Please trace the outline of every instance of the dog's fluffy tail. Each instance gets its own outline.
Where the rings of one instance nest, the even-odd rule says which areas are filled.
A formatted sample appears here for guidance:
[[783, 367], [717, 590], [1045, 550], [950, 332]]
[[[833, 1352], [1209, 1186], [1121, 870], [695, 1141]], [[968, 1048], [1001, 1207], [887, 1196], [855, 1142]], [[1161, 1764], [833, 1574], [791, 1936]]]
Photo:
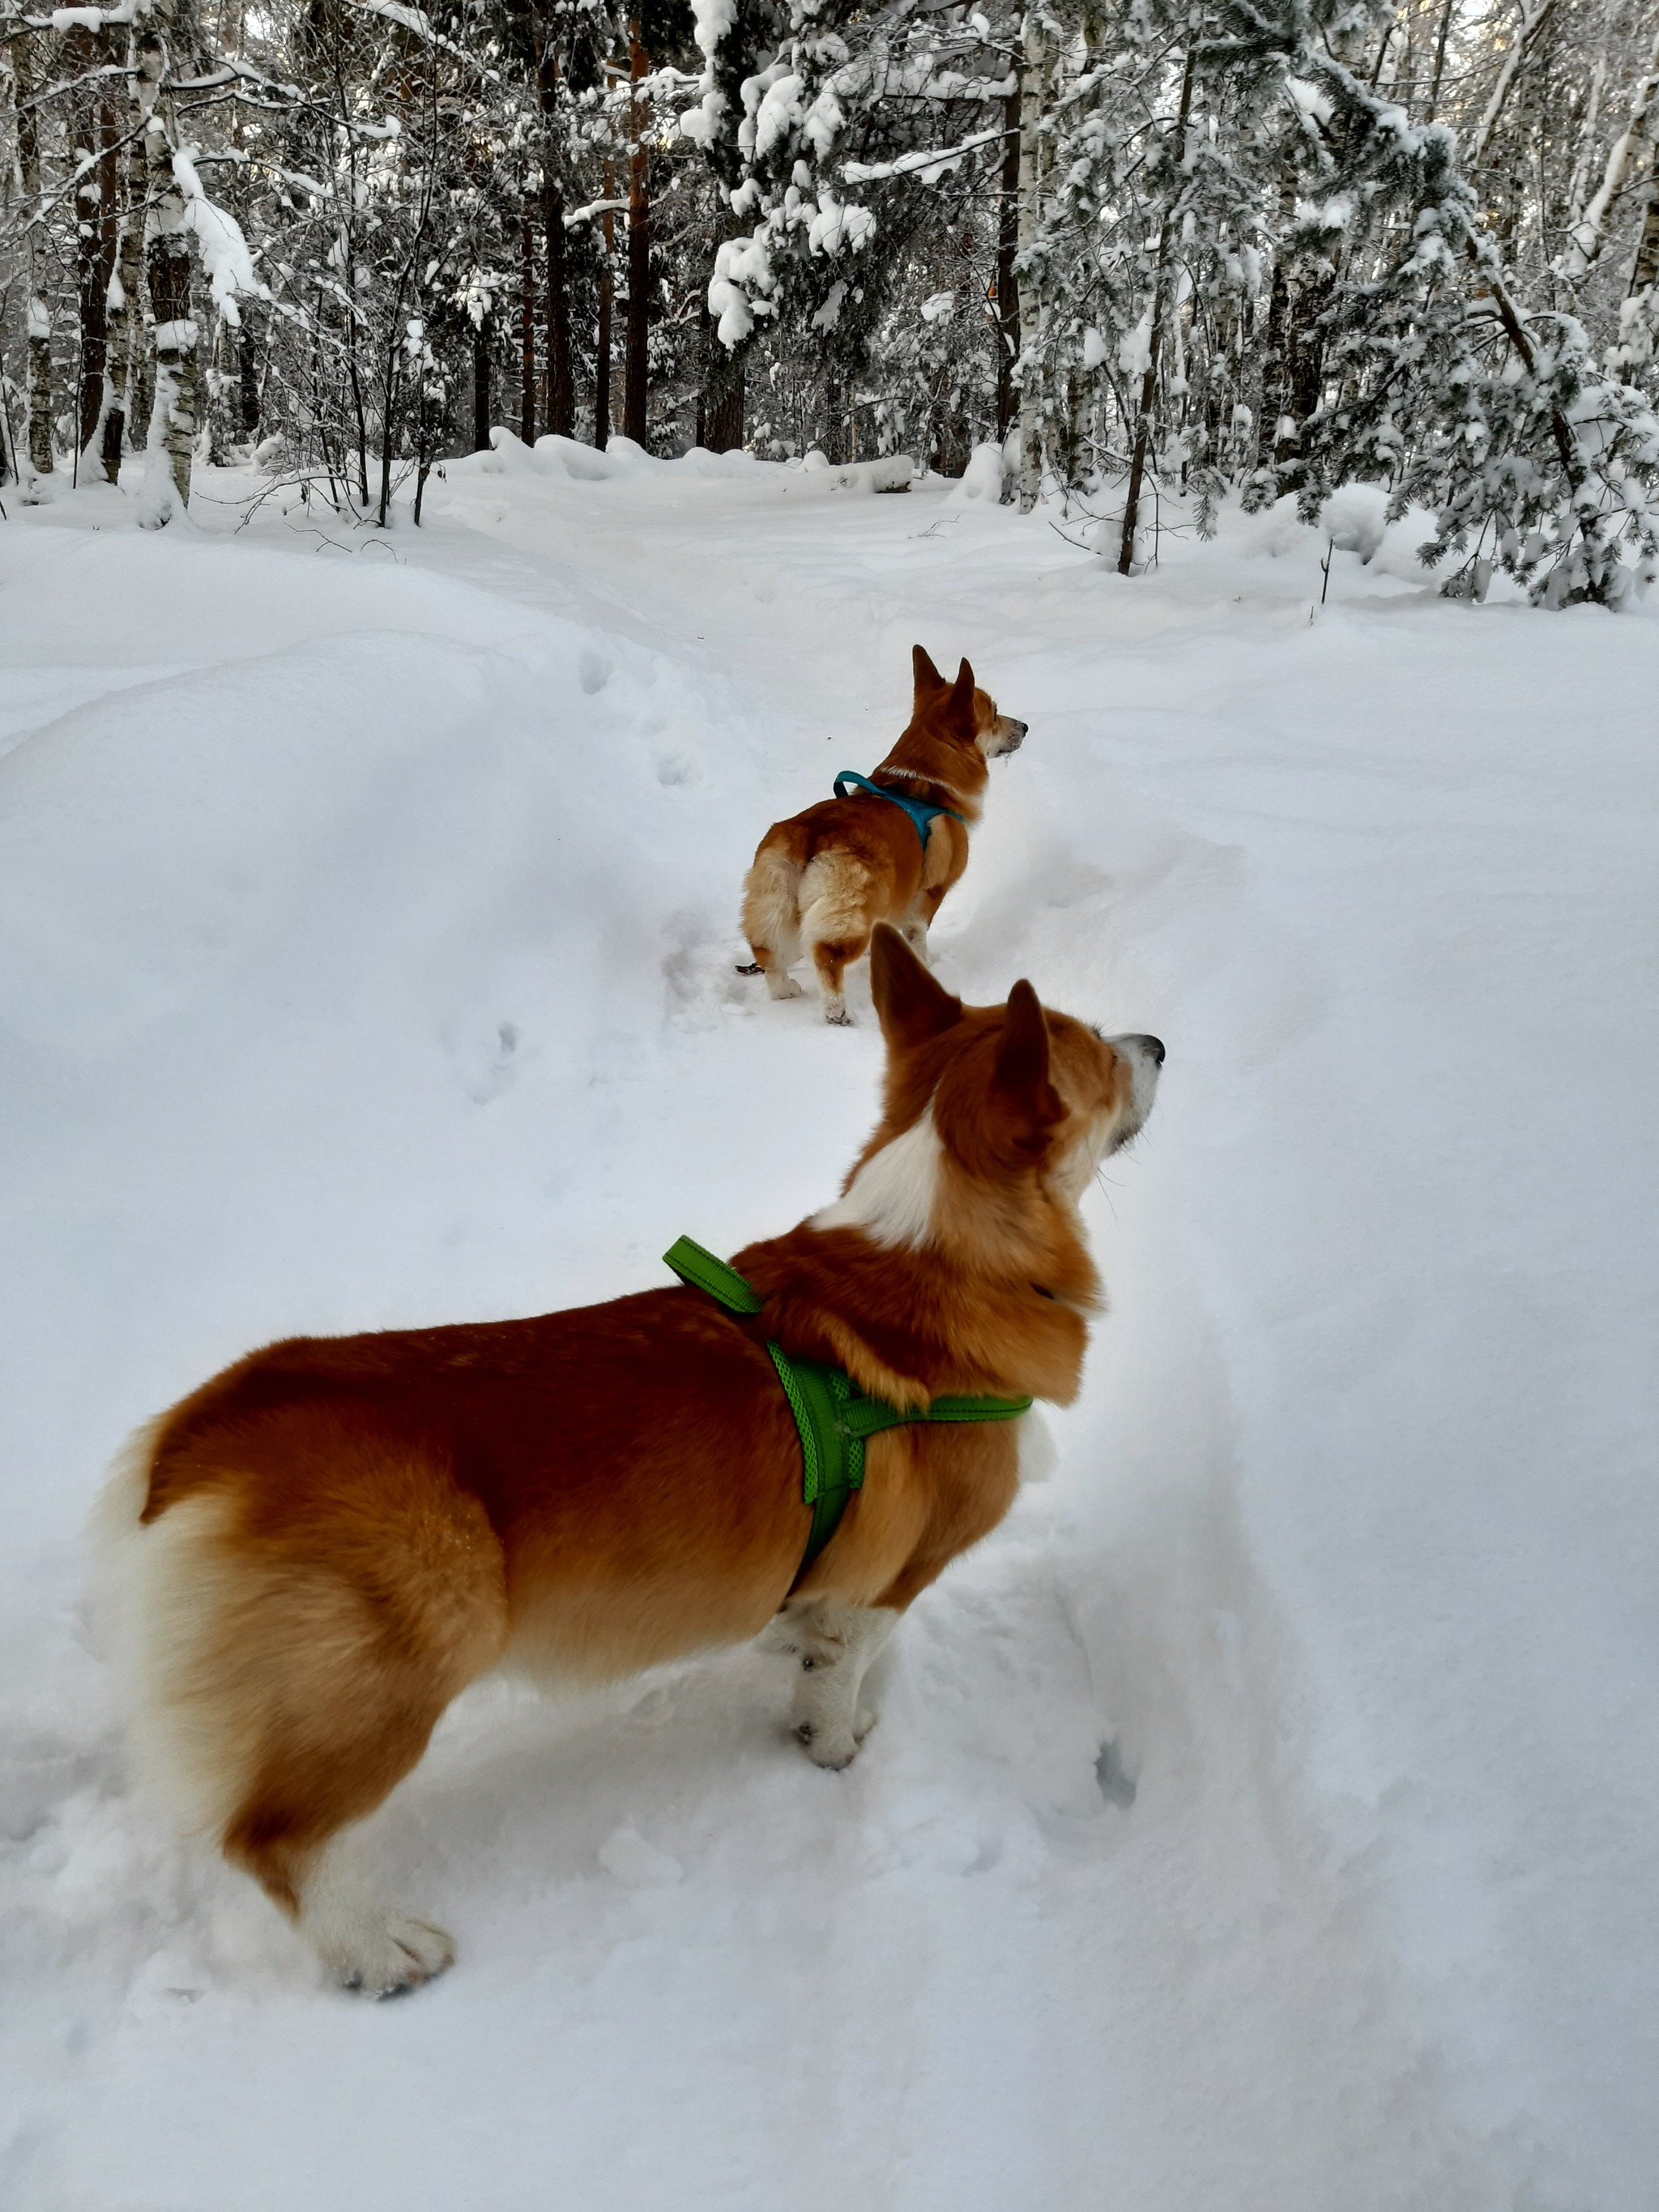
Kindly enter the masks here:
[[125, 1729], [134, 1780], [185, 1830], [210, 1832], [222, 1826], [241, 1778], [226, 1771], [211, 1732], [202, 1728], [198, 1683], [222, 1620], [226, 1595], [221, 1534], [230, 1501], [211, 1495], [187, 1499], [148, 1525], [143, 1521], [155, 1460], [168, 1417], [164, 1414], [137, 1430], [118, 1457], [88, 1522], [92, 1561], [88, 1592], [88, 1619], [94, 1648], [109, 1666], [113, 1704]]
[[785, 823], [775, 825], [763, 841], [744, 883], [742, 925], [757, 967], [769, 975], [784, 979], [790, 967], [800, 957], [799, 886], [807, 856], [805, 835], [798, 823]]

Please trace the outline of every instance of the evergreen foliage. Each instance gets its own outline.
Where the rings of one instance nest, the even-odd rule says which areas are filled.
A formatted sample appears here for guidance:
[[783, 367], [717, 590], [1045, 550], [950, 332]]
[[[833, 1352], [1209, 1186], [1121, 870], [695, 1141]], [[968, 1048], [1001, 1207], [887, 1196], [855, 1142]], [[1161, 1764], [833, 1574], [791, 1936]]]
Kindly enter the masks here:
[[845, 460], [901, 448], [950, 473], [1006, 433], [1009, 483], [1094, 516], [1101, 555], [1133, 574], [1175, 516], [1206, 532], [1228, 496], [1259, 508], [1291, 495], [1310, 524], [1340, 486], [1366, 482], [1437, 518], [1425, 555], [1476, 597], [1501, 570], [1547, 605], [1622, 604], [1658, 569], [1659, 48], [1641, 0], [1520, 0], [1510, 19], [1471, 0], [1054, 0], [1027, 9], [931, 0], [148, 0], [67, 20], [0, 0], [5, 143], [0, 246], [0, 463], [33, 499], [143, 439], [167, 458], [145, 514], [163, 521], [198, 460], [252, 457], [278, 483], [386, 522], [395, 488], [505, 427], [681, 449], [692, 441]]

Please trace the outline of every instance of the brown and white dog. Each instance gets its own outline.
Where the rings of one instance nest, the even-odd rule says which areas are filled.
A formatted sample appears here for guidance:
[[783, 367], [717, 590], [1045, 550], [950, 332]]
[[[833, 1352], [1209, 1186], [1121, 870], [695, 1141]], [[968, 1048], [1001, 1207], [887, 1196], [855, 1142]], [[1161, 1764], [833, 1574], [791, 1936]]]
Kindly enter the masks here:
[[769, 830], [745, 880], [742, 927], [774, 1000], [799, 994], [789, 969], [810, 954], [827, 1020], [847, 1025], [844, 970], [866, 951], [877, 921], [896, 924], [916, 954], [926, 958], [927, 932], [944, 897], [966, 869], [969, 828], [980, 820], [990, 759], [1018, 749], [1028, 725], [1000, 714], [963, 659], [954, 683], [942, 678], [921, 646], [914, 648], [915, 702], [911, 722], [868, 781], [948, 811], [927, 823], [925, 848], [914, 822], [902, 809], [866, 793], [823, 801]]
[[251, 1353], [143, 1431], [100, 1507], [118, 1653], [140, 1744], [182, 1794], [181, 1809], [295, 1921], [338, 1981], [382, 1995], [430, 1978], [453, 1959], [448, 1935], [372, 1899], [341, 1869], [337, 1841], [416, 1764], [443, 1710], [471, 1681], [502, 1667], [551, 1682], [610, 1679], [774, 1630], [797, 1664], [793, 1726], [814, 1761], [842, 1767], [871, 1724], [858, 1693], [870, 1661], [914, 1597], [1004, 1516], [1017, 1491], [1018, 1439], [1012, 1425], [915, 1425], [878, 1434], [838, 1532], [795, 1586], [808, 1527], [799, 1437], [765, 1343], [842, 1366], [866, 1391], [913, 1409], [946, 1392], [1073, 1398], [1099, 1288], [1078, 1206], [1097, 1163], [1138, 1132], [1151, 1107], [1164, 1048], [1152, 1036], [1104, 1037], [1079, 1020], [1045, 1011], [1023, 981], [1003, 1006], [971, 1008], [945, 994], [891, 929], [876, 930], [872, 982], [888, 1050], [884, 1115], [833, 1206], [735, 1259], [767, 1302], [752, 1321], [735, 1318], [696, 1290], [677, 1286], [516, 1322], [282, 1342]]

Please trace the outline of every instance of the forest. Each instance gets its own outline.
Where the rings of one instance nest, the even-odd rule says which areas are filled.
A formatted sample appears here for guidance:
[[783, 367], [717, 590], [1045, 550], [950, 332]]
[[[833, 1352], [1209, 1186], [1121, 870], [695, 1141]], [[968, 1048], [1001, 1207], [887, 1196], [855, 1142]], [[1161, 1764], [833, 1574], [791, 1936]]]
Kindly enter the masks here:
[[1061, 0], [1022, 9], [935, 0], [131, 0], [47, 10], [11, 0], [0, 11], [0, 495], [36, 503], [135, 457], [136, 519], [155, 527], [191, 499], [193, 471], [230, 465], [380, 528], [401, 500], [418, 525], [431, 471], [507, 429], [674, 454], [692, 447], [840, 462], [904, 452], [921, 468], [959, 476], [977, 446], [1001, 443], [1006, 498], [1090, 517], [1096, 551], [1127, 576], [1146, 568], [1169, 526], [1209, 533], [1222, 501], [1261, 509], [1291, 494], [1310, 523], [1340, 485], [1369, 483], [1434, 517], [1425, 556], [1450, 593], [1480, 599], [1500, 570], [1546, 605], [1626, 604], [1659, 569], [1659, 25], [1649, 0]]

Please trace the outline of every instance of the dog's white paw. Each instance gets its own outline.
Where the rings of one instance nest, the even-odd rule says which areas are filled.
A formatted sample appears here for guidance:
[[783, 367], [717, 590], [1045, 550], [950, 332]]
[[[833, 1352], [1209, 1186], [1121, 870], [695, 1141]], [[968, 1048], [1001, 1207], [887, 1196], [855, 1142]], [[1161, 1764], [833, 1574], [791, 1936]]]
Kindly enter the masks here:
[[796, 1723], [792, 1731], [814, 1764], [829, 1771], [842, 1771], [850, 1765], [860, 1749], [857, 1737], [845, 1727], [828, 1728], [807, 1719]]
[[833, 1025], [854, 1027], [853, 1017], [843, 1004], [831, 1004], [825, 1007], [825, 1021]]
[[456, 1953], [453, 1939], [441, 1929], [390, 1910], [370, 1908], [329, 1928], [316, 1944], [331, 1974], [344, 1987], [379, 1998], [394, 1996], [428, 1982], [453, 1965]]
[[769, 969], [767, 973], [767, 981], [769, 995], [775, 1000], [787, 1000], [803, 994], [803, 986], [787, 974]]

